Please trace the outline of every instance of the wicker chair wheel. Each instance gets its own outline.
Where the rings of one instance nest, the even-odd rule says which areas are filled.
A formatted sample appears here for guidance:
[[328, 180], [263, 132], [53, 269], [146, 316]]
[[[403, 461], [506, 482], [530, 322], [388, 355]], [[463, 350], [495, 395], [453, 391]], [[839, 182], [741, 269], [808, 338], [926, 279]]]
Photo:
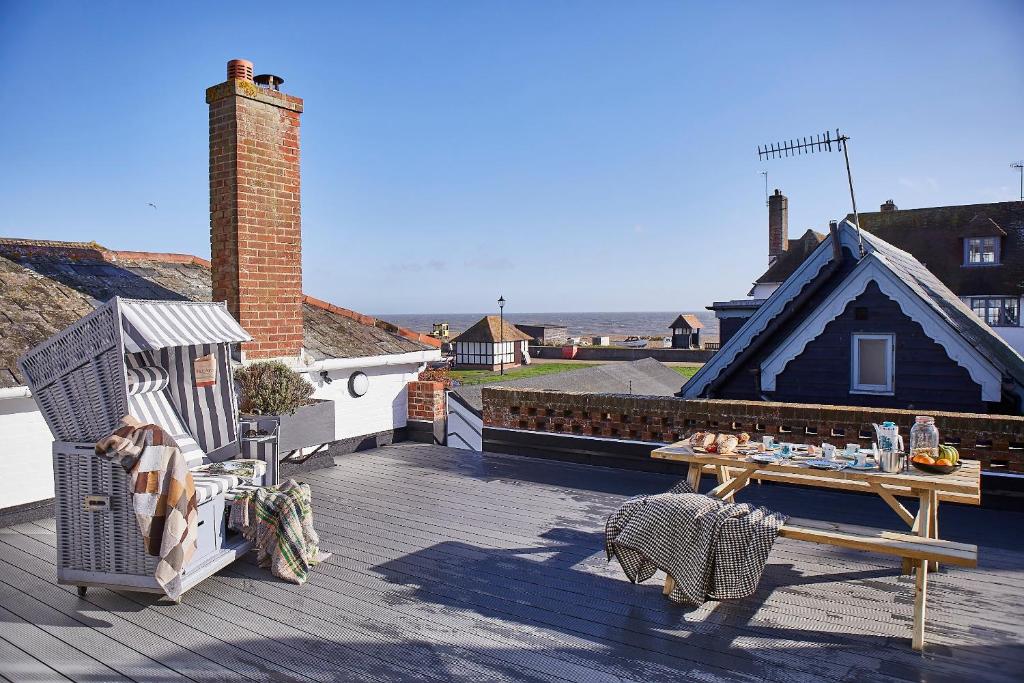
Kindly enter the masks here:
[[77, 589], [77, 593], [80, 598], [84, 598], [87, 592], [87, 586], [78, 586]]

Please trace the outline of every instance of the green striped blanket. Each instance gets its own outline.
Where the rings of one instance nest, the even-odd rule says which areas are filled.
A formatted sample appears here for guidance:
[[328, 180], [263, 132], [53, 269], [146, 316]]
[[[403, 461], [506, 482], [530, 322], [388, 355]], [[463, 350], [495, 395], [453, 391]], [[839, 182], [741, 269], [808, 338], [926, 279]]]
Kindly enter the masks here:
[[232, 502], [229, 521], [231, 528], [240, 530], [246, 539], [252, 541], [257, 550], [258, 565], [270, 569], [276, 577], [300, 585], [305, 582], [310, 568], [327, 559], [330, 555], [319, 551], [319, 538], [313, 527], [311, 505], [311, 492], [308, 484], [300, 484], [291, 479], [279, 485], [239, 491]]

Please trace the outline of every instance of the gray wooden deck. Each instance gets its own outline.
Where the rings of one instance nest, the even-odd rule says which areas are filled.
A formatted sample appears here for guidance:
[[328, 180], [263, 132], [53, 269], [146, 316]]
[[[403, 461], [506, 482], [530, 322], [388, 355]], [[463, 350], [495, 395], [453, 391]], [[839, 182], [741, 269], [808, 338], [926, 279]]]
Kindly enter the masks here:
[[[1022, 680], [1024, 671], [1024, 514], [943, 506], [942, 536], [983, 544], [978, 570], [945, 569], [930, 582], [928, 649], [922, 656], [909, 649], [913, 584], [898, 576], [898, 560], [780, 539], [755, 597], [688, 610], [667, 603], [657, 583], [633, 586], [603, 557], [601, 535], [604, 516], [627, 495], [665, 490], [673, 478], [510, 456], [487, 455], [417, 444], [403, 444], [337, 458], [338, 467], [305, 476], [313, 484], [317, 524], [331, 559], [302, 587], [281, 583], [248, 562], [239, 562], [185, 595], [182, 605], [163, 604], [151, 596], [94, 589], [82, 600], [69, 588], [55, 585], [53, 519], [0, 529], [0, 676], [9, 680], [322, 680], [385, 681], [402, 680], [713, 681], [742, 680], [973, 681]], [[895, 527], [898, 520], [874, 498], [753, 485], [740, 498], [793, 513]]]

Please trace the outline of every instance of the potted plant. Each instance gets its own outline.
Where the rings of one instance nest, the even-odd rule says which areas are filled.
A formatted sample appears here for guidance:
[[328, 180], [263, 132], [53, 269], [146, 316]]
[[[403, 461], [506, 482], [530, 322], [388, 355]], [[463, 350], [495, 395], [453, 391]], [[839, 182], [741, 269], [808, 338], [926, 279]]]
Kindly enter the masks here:
[[302, 448], [331, 442], [335, 440], [334, 401], [311, 398], [314, 387], [281, 361], [259, 361], [236, 371], [235, 376], [240, 385], [240, 410], [241, 414], [275, 419], [279, 424], [278, 448], [282, 454]]

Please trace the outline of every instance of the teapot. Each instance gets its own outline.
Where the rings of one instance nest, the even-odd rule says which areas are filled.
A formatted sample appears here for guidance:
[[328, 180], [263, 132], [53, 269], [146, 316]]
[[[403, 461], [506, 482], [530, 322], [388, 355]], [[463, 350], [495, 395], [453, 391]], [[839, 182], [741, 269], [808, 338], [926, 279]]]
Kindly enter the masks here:
[[902, 436], [898, 432], [898, 427], [894, 422], [888, 421], [884, 421], [881, 425], [872, 423], [876, 432], [878, 447], [881, 451], [891, 451], [902, 452], [904, 448], [904, 444]]

